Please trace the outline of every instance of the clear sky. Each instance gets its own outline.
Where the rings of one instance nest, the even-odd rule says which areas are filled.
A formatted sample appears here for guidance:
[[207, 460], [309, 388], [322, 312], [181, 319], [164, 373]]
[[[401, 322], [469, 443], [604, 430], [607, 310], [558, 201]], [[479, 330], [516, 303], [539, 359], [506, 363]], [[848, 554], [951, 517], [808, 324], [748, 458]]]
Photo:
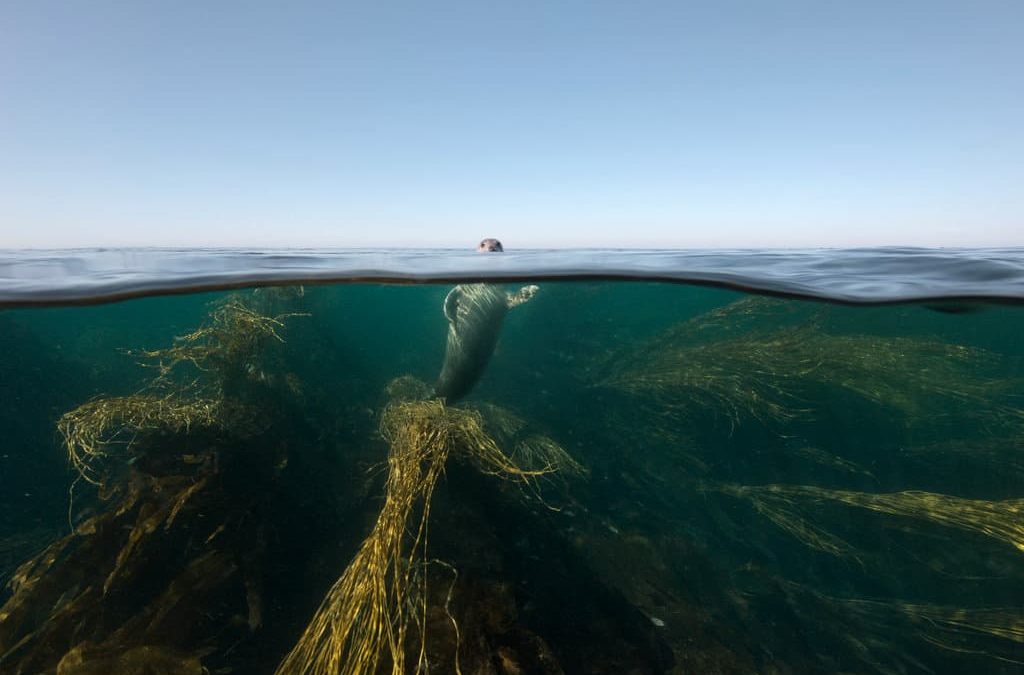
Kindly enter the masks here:
[[571, 0], [430, 2], [88, 1], [12, 0], [0, 3], [0, 246], [166, 245], [347, 246], [360, 245], [467, 246], [486, 234], [520, 246], [667, 246], [1024, 245], [1024, 0], [621, 1]]

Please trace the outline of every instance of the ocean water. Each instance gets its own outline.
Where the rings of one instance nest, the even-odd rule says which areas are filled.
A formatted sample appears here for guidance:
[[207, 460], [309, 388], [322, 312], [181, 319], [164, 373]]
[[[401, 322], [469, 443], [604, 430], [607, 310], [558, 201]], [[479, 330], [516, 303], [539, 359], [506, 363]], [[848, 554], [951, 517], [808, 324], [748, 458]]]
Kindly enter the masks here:
[[[0, 673], [540, 673], [1024, 673], [1024, 297], [1024, 251], [882, 250], [791, 252], [541, 252], [479, 256], [448, 252], [65, 251], [0, 253], [0, 584]], [[442, 403], [431, 396], [449, 341], [448, 292], [483, 281], [510, 293], [536, 283], [536, 295], [508, 311], [485, 369], [464, 399]]]

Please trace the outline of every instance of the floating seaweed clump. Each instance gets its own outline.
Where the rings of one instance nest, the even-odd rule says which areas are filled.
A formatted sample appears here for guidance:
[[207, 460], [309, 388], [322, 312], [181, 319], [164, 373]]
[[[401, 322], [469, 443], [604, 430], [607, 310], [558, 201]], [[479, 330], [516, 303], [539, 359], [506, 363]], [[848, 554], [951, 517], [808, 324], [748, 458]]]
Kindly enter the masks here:
[[123, 397], [100, 398], [86, 403], [63, 415], [58, 422], [58, 428], [63, 438], [70, 462], [84, 480], [95, 485], [101, 485], [103, 480], [98, 464], [109, 455], [109, 448], [119, 440], [130, 449], [131, 442], [141, 434], [161, 432], [170, 433], [186, 433], [194, 427], [217, 425], [221, 417], [221, 401], [206, 399], [186, 399], [174, 394], [160, 396], [149, 394], [137, 394]]
[[162, 379], [170, 376], [183, 363], [191, 364], [201, 371], [211, 371], [217, 374], [222, 386], [228, 378], [244, 374], [254, 375], [257, 360], [265, 356], [264, 349], [268, 341], [285, 342], [280, 334], [286, 318], [306, 315], [301, 313], [284, 313], [272, 317], [261, 314], [239, 297], [232, 296], [211, 311], [209, 323], [186, 335], [175, 340], [176, 344], [166, 349], [133, 351], [129, 353], [142, 358], [145, 365], [157, 368]]
[[[662, 414], [692, 417], [703, 413], [723, 417], [733, 426], [747, 417], [766, 422], [783, 422], [810, 413], [814, 387], [824, 386], [848, 391], [874, 403], [893, 408], [913, 420], [928, 404], [943, 400], [956, 403], [970, 402], [990, 409], [994, 397], [1007, 386], [1005, 382], [978, 375], [999, 362], [993, 354], [972, 347], [916, 338], [833, 334], [823, 331], [815, 315], [779, 326], [779, 321], [761, 322], [757, 317], [775, 319], [777, 301], [743, 300], [687, 322], [646, 343], [616, 356], [598, 381], [599, 385], [650, 398]], [[1002, 405], [991, 414], [1009, 418], [1019, 417], [1021, 411]], [[738, 315], [747, 319], [728, 330], [720, 324]]]
[[[267, 342], [283, 342], [280, 332], [286, 318], [300, 314], [292, 313], [270, 317], [259, 314], [238, 297], [232, 296], [212, 309], [208, 324], [176, 340], [176, 345], [163, 349], [128, 353], [142, 359], [142, 365], [156, 368], [159, 375], [140, 392], [126, 396], [98, 398], [64, 414], [58, 422], [70, 462], [85, 481], [102, 486], [104, 476], [98, 464], [109, 455], [111, 447], [120, 444], [129, 452], [141, 433], [187, 433], [198, 427], [231, 427], [234, 431], [248, 434], [257, 433], [260, 416], [246, 410], [247, 398], [244, 384], [268, 385], [265, 368]], [[184, 364], [198, 369], [200, 377], [185, 379]]]
[[[385, 408], [379, 430], [390, 446], [385, 499], [375, 525], [352, 561], [324, 599], [299, 641], [277, 670], [282, 674], [302, 673], [355, 675], [376, 673], [383, 659], [390, 659], [390, 670], [397, 675], [407, 672], [407, 650], [414, 653], [412, 666], [416, 673], [426, 670], [426, 640], [423, 630], [427, 624], [426, 557], [428, 523], [432, 493], [451, 456], [468, 460], [483, 472], [531, 486], [537, 479], [563, 468], [573, 470], [578, 466], [553, 440], [538, 444], [535, 453], [544, 455], [540, 468], [521, 468], [486, 431], [485, 418], [475, 410], [446, 406], [438, 400], [398, 400]], [[489, 413], [495, 427], [516, 432], [522, 427], [510, 412], [492, 408]], [[410, 647], [408, 637], [411, 621], [420, 627], [419, 647]], [[405, 380], [388, 388], [395, 393], [416, 392]], [[420, 504], [418, 523], [409, 525], [415, 505]], [[456, 635], [459, 628], [452, 617]], [[459, 672], [457, 656], [454, 669]]]

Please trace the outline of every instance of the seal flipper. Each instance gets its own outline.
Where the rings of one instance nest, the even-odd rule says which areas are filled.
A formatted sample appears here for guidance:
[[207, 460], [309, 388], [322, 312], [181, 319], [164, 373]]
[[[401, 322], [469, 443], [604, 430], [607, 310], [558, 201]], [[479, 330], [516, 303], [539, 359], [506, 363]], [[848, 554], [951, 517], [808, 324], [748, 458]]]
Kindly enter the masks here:
[[509, 309], [513, 308], [526, 302], [533, 298], [540, 288], [536, 285], [530, 285], [523, 287], [513, 294], [509, 294], [507, 298], [507, 305]]
[[461, 291], [458, 285], [448, 293], [444, 301], [443, 310], [445, 316], [448, 322], [454, 327], [457, 321], [459, 300], [461, 295]]

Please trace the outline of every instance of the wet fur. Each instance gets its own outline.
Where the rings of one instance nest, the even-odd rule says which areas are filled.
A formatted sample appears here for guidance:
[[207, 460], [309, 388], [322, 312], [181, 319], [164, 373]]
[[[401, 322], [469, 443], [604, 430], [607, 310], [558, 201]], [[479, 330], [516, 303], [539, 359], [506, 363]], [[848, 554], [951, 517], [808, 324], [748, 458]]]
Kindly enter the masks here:
[[435, 395], [452, 403], [467, 395], [484, 372], [498, 340], [504, 318], [509, 310], [509, 296], [502, 288], [489, 284], [467, 284], [456, 287], [446, 300], [445, 312], [449, 321], [445, 359], [435, 390]]

